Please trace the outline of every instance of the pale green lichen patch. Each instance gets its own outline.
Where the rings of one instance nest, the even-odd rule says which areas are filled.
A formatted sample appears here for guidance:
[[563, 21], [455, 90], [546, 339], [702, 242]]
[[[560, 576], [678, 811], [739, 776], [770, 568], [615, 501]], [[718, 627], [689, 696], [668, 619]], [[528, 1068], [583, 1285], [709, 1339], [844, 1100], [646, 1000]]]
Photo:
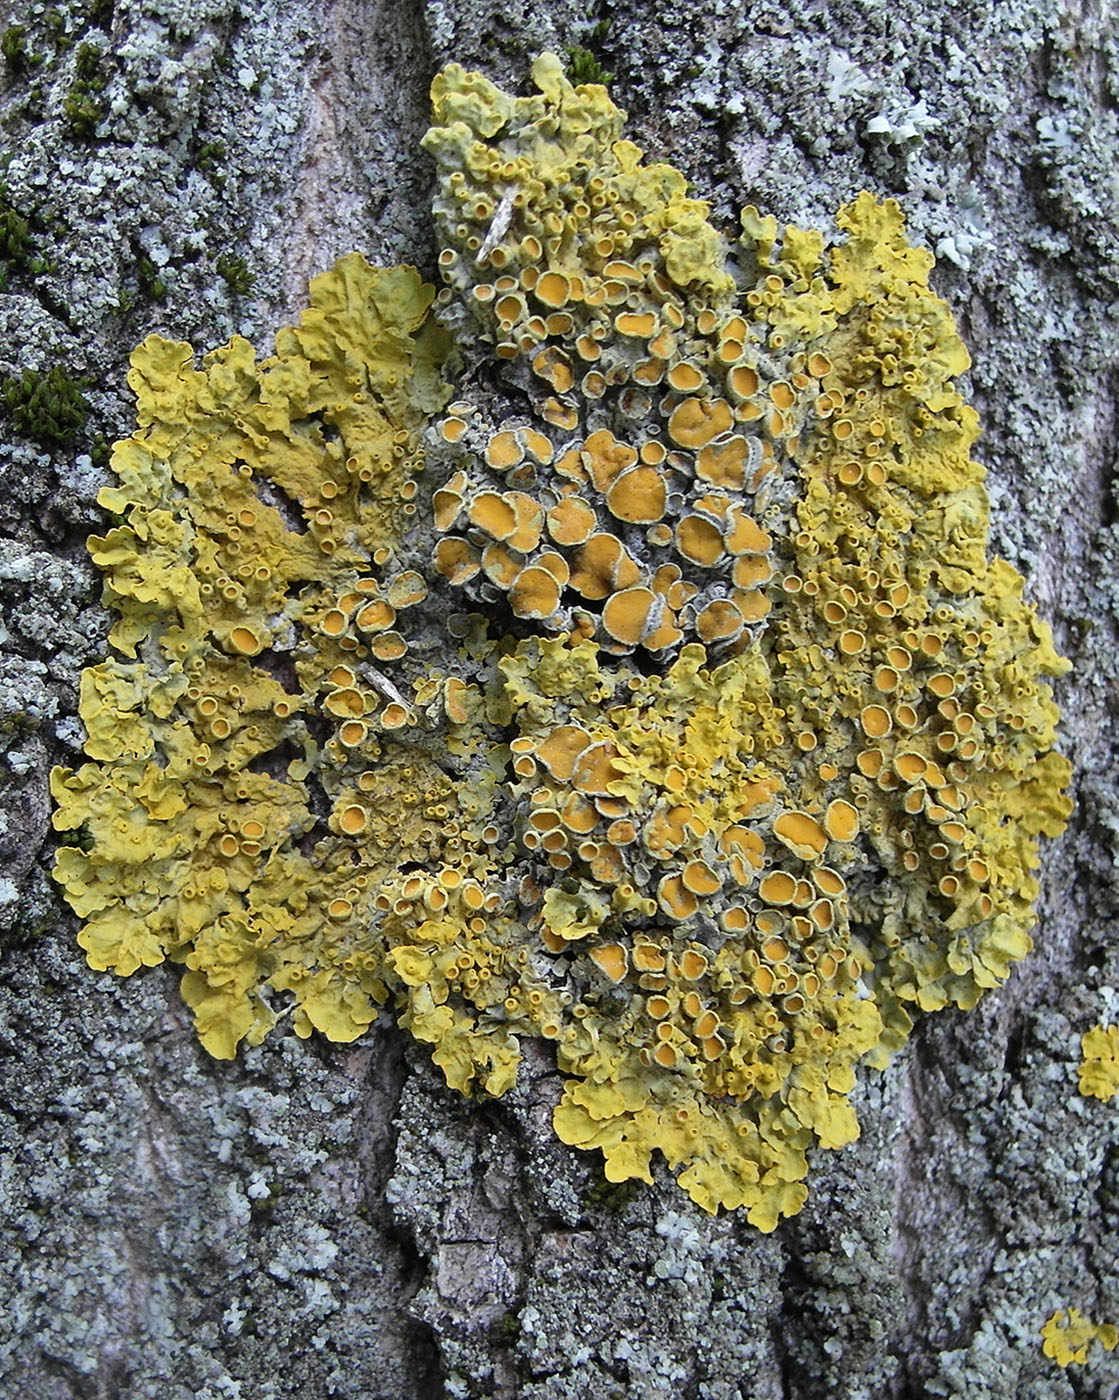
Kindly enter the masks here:
[[123, 657], [88, 672], [82, 703], [92, 763], [54, 778], [60, 828], [90, 827], [92, 849], [63, 848], [58, 865], [93, 964], [126, 972], [169, 956], [188, 965], [183, 987], [207, 1047], [224, 1056], [266, 1032], [290, 992], [298, 1031], [352, 1040], [388, 999], [456, 1088], [502, 1094], [515, 1080], [523, 1034], [553, 1040], [567, 1083], [554, 1122], [564, 1142], [603, 1152], [609, 1180], [647, 1179], [657, 1150], [704, 1209], [743, 1207], [767, 1231], [804, 1203], [808, 1148], [843, 1146], [859, 1133], [848, 1097], [860, 1062], [885, 1063], [921, 1010], [971, 1005], [1029, 951], [1039, 836], [1063, 829], [1069, 765], [1052, 750], [1057, 713], [1044, 680], [1065, 668], [1009, 565], [987, 557], [988, 500], [971, 450], [978, 424], [952, 383], [969, 362], [946, 307], [927, 287], [931, 256], [907, 244], [898, 208], [863, 195], [840, 211], [838, 241], [745, 211], [742, 240], [730, 245], [672, 167], [645, 164], [603, 87], [573, 87], [547, 55], [534, 66], [538, 95], [516, 99], [453, 65], [433, 85], [442, 319], [465, 345], [491, 349], [495, 373], [466, 377], [444, 415], [426, 290], [409, 271], [372, 273], [355, 254], [312, 285], [313, 309], [261, 365], [238, 340], [194, 368], [187, 347], [149, 340], [134, 362], [141, 428], [114, 456], [122, 484], [103, 498], [128, 524], [91, 544], [121, 618], [112, 637]]

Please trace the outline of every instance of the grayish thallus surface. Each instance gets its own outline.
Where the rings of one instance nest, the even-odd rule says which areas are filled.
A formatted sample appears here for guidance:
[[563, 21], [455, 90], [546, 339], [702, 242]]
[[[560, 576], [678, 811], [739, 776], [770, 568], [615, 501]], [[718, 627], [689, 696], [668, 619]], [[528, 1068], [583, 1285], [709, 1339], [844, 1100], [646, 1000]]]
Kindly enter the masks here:
[[[6, 150], [0, 205], [28, 220], [27, 247], [4, 261], [0, 375], [60, 365], [88, 383], [89, 429], [77, 447], [47, 450], [6, 430], [0, 457], [0, 917], [6, 929], [0, 979], [0, 1317], [0, 1394], [31, 1400], [418, 1400], [440, 1396], [732, 1400], [1101, 1400], [1119, 1395], [1119, 1353], [1064, 1372], [1041, 1355], [1039, 1326], [1059, 1306], [1119, 1323], [1119, 1110], [1076, 1093], [1079, 1034], [1119, 1015], [1119, 772], [1116, 765], [1117, 607], [1115, 312], [1119, 289], [1115, 162], [1119, 47], [1098, 6], [1049, 0], [639, 4], [354, 0], [241, 5], [228, 0], [72, 0], [18, 7], [1, 96]], [[266, 350], [272, 330], [300, 307], [306, 278], [350, 248], [432, 269], [428, 167], [418, 152], [431, 74], [453, 58], [517, 87], [539, 48], [562, 49], [605, 17], [610, 27], [591, 42], [642, 145], [681, 166], [729, 224], [742, 203], [826, 229], [838, 204], [863, 187], [900, 199], [914, 235], [938, 252], [937, 288], [952, 303], [975, 361], [969, 389], [984, 419], [997, 548], [1021, 568], [1075, 669], [1059, 687], [1079, 806], [1068, 836], [1047, 848], [1042, 912], [1034, 955], [973, 1013], [931, 1016], [886, 1075], [865, 1075], [858, 1098], [863, 1138], [840, 1153], [817, 1152], [805, 1212], [765, 1238], [737, 1218], [707, 1219], [673, 1185], [604, 1190], [598, 1163], [556, 1143], [548, 1126], [556, 1075], [541, 1051], [507, 1102], [462, 1101], [386, 1020], [354, 1048], [283, 1038], [222, 1065], [199, 1049], [166, 968], [124, 981], [87, 971], [50, 882], [46, 767], [77, 757], [76, 684], [80, 667], [101, 654], [107, 621], [81, 540], [104, 520], [92, 500], [105, 472], [92, 441], [130, 431], [125, 356], [153, 328], [206, 349], [237, 330]]]

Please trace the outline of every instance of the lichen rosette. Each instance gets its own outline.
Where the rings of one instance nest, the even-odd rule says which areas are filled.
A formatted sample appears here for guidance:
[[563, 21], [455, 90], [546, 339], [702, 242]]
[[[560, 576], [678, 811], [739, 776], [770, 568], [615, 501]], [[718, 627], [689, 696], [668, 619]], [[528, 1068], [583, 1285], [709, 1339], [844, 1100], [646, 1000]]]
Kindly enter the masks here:
[[[645, 163], [602, 86], [572, 86], [548, 54], [534, 65], [535, 94], [518, 99], [452, 64], [433, 85], [440, 293], [405, 268], [376, 272], [354, 254], [312, 284], [312, 308], [263, 363], [239, 340], [194, 367], [187, 347], [151, 339], [133, 357], [141, 427], [113, 457], [121, 483], [101, 497], [125, 522], [91, 545], [120, 618], [111, 639], [120, 656], [88, 671], [81, 701], [91, 763], [54, 775], [58, 827], [88, 829], [89, 845], [61, 849], [57, 866], [93, 966], [121, 971], [176, 959], [205, 1045], [225, 1056], [290, 1012], [296, 1032], [352, 1040], [388, 1001], [458, 1089], [500, 1095], [514, 1083], [524, 1035], [551, 1040], [566, 1081], [554, 1124], [565, 1143], [602, 1152], [609, 1179], [646, 1178], [658, 1150], [704, 1209], [743, 1207], [762, 1230], [801, 1208], [809, 1147], [841, 1147], [859, 1132], [849, 1097], [859, 1063], [885, 1064], [921, 1011], [970, 1006], [1030, 950], [1039, 839], [1063, 829], [1069, 766], [1053, 749], [1057, 712], [1046, 682], [1065, 668], [1012, 567], [989, 556], [983, 469], [970, 457], [978, 422], [953, 383], [969, 362], [946, 305], [928, 288], [931, 255], [907, 244], [898, 206], [863, 194], [839, 212], [834, 240], [745, 211], [739, 240], [728, 242], [672, 166]], [[442, 378], [449, 333], [470, 355], [452, 390]]]

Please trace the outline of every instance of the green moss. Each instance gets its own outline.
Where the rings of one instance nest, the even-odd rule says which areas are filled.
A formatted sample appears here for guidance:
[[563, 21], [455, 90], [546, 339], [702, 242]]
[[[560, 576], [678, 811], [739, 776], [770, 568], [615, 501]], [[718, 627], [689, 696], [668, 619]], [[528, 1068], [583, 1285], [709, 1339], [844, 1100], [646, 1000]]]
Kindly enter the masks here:
[[[149, 300], [161, 303], [166, 297], [167, 285], [156, 264], [145, 254], [141, 252], [137, 255], [136, 270], [140, 293]], [[130, 306], [122, 309], [128, 310]]]
[[26, 266], [31, 246], [29, 221], [8, 203], [4, 192], [0, 188], [0, 259], [6, 264], [21, 267]]
[[235, 295], [246, 295], [251, 291], [254, 279], [243, 256], [224, 254], [217, 259], [217, 271]]
[[222, 140], [215, 139], [206, 142], [200, 146], [194, 157], [194, 166], [209, 179], [216, 189], [222, 189], [225, 184], [225, 177], [220, 172], [220, 164], [226, 159], [227, 149]]
[[600, 1014], [606, 1017], [614, 1016], [622, 1013], [626, 1006], [626, 999], [618, 993], [608, 993], [595, 1001], [595, 1005]]
[[253, 1216], [258, 1220], [270, 1217], [275, 1208], [280, 1196], [280, 1191], [274, 1186], [270, 1187], [268, 1196], [251, 1199], [250, 1206]]
[[598, 50], [608, 34], [610, 26], [609, 19], [602, 19], [585, 29], [580, 35], [580, 42], [566, 46], [564, 51], [568, 76], [574, 84], [596, 83], [606, 85], [613, 81], [615, 75], [603, 67]]
[[95, 135], [96, 129], [105, 114], [105, 105], [85, 91], [81, 90], [81, 84], [75, 84], [63, 102], [63, 113], [69, 128], [76, 137], [83, 140], [89, 140]]
[[48, 447], [63, 447], [73, 444], [85, 432], [90, 407], [81, 392], [86, 386], [84, 381], [72, 379], [63, 366], [57, 365], [45, 373], [27, 368], [17, 376], [5, 378], [0, 389], [0, 399], [14, 428], [21, 435]]
[[0, 38], [0, 53], [7, 68], [13, 72], [21, 72], [25, 70], [30, 61], [26, 45], [26, 25], [14, 24], [8, 27]]
[[62, 9], [57, 7], [46, 10], [43, 15], [43, 22], [48, 34], [53, 41], [63, 47], [67, 46], [68, 42], [66, 14]]
[[579, 45], [572, 45], [565, 48], [567, 70], [572, 82], [577, 85], [592, 83], [607, 85], [614, 80], [614, 74], [604, 69], [598, 57], [591, 51]]
[[107, 113], [108, 105], [102, 94], [108, 83], [108, 78], [101, 65], [102, 53], [95, 45], [84, 43], [79, 46], [75, 64], [75, 80], [63, 101], [63, 115], [73, 135], [83, 140], [92, 139], [98, 126]]
[[0, 184], [0, 290], [5, 289], [14, 275], [25, 274], [35, 277], [54, 270], [54, 263], [49, 259], [35, 254], [31, 221], [11, 204], [6, 189]]
[[95, 45], [84, 43], [78, 49], [75, 65], [75, 72], [78, 79], [101, 90], [106, 86], [107, 81], [100, 67], [101, 53]]
[[495, 1320], [491, 1325], [491, 1339], [498, 1348], [510, 1348], [515, 1345], [521, 1334], [521, 1324], [518, 1315], [512, 1312], [508, 1312]]
[[214, 140], [205, 143], [201, 146], [196, 154], [195, 163], [198, 168], [205, 171], [212, 170], [215, 161], [223, 160], [227, 151], [223, 142], [219, 140]]
[[584, 1204], [589, 1208], [596, 1210], [604, 1210], [619, 1214], [623, 1212], [642, 1190], [636, 1177], [615, 1183], [602, 1176], [595, 1178], [583, 1193]]
[[74, 834], [73, 843], [76, 848], [83, 852], [91, 852], [94, 848], [94, 838], [92, 832], [86, 827], [82, 827]]

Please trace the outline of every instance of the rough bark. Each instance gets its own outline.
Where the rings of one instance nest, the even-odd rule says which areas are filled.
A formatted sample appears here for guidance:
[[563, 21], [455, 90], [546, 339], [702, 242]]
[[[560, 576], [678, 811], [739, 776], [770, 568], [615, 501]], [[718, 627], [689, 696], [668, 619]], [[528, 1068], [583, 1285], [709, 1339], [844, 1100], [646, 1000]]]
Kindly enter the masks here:
[[[1119, 775], [1115, 732], [1119, 540], [1115, 518], [1118, 42], [1104, 5], [1039, 0], [857, 0], [678, 7], [380, 0], [284, 1], [262, 9], [224, 0], [73, 0], [11, 12], [5, 45], [3, 208], [28, 222], [5, 240], [0, 374], [61, 367], [86, 386], [89, 420], [43, 443], [6, 422], [0, 513], [0, 746], [4, 750], [0, 912], [8, 928], [0, 977], [0, 1180], [5, 1197], [0, 1255], [0, 1391], [30, 1400], [501, 1397], [701, 1397], [705, 1400], [914, 1400], [920, 1396], [1060, 1400], [1119, 1396], [1116, 1353], [1061, 1371], [1041, 1354], [1039, 1327], [1060, 1306], [1119, 1322], [1119, 1117], [1075, 1088], [1080, 1033], [1119, 1014]], [[1058, 687], [1079, 803], [1067, 836], [1047, 848], [1035, 953], [972, 1013], [929, 1016], [886, 1074], [865, 1074], [857, 1097], [863, 1137], [841, 1153], [816, 1152], [807, 1208], [766, 1238], [735, 1217], [706, 1218], [662, 1175], [654, 1188], [603, 1191], [598, 1161], [557, 1144], [548, 1124], [556, 1071], [540, 1050], [507, 1101], [465, 1102], [387, 1020], [354, 1048], [280, 1038], [220, 1065], [198, 1048], [168, 969], [120, 980], [88, 971], [51, 880], [46, 768], [78, 754], [77, 673], [101, 653], [107, 621], [82, 539], [103, 518], [92, 500], [105, 474], [98, 442], [131, 430], [126, 355], [153, 328], [204, 348], [241, 331], [259, 347], [300, 306], [306, 278], [348, 249], [433, 270], [428, 167], [418, 150], [431, 74], [454, 58], [516, 88], [535, 52], [579, 42], [595, 48], [639, 143], [683, 168], [729, 222], [743, 202], [818, 228], [859, 188], [895, 196], [940, 261], [934, 283], [954, 308], [975, 362], [969, 391], [984, 420], [996, 548], [1021, 569], [1075, 669]]]

